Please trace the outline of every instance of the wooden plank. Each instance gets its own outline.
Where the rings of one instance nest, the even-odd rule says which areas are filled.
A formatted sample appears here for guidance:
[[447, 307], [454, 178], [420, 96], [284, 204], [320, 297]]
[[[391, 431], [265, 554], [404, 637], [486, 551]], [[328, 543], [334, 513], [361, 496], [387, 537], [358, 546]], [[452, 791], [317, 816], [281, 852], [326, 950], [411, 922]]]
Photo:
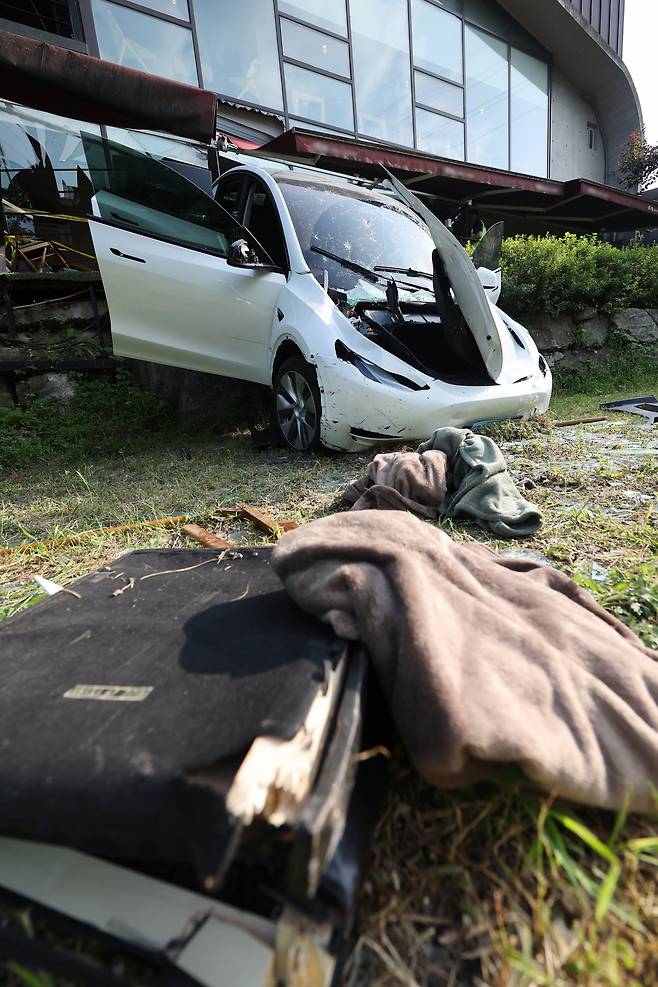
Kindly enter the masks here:
[[211, 532], [194, 523], [185, 524], [181, 529], [181, 533], [204, 546], [210, 548], [217, 548], [221, 549], [234, 547], [233, 543], [217, 536]]
[[271, 536], [275, 536], [279, 527], [276, 521], [267, 514], [259, 509], [247, 504], [240, 504], [242, 516], [250, 521], [258, 528]]
[[277, 521], [263, 511], [248, 504], [241, 504], [240, 508], [242, 515], [245, 519], [249, 520], [257, 527], [272, 536], [276, 536], [279, 532], [291, 530], [298, 527], [298, 523], [293, 521]]

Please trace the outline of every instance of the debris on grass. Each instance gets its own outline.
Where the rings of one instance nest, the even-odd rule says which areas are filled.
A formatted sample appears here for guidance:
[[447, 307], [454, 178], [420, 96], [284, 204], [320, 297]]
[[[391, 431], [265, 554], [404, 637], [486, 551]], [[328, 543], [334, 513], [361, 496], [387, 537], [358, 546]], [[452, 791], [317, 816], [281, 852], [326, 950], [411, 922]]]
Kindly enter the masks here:
[[[658, 805], [656, 819], [562, 806], [529, 790], [517, 776], [504, 784], [446, 793], [427, 786], [413, 772], [404, 753], [393, 755], [393, 784], [374, 841], [359, 907], [356, 947], [345, 978], [346, 987], [490, 987], [644, 987], [658, 982]], [[65, 585], [132, 548], [183, 546], [182, 524], [192, 521], [235, 543], [237, 552], [275, 536], [258, 529], [232, 506], [251, 502], [280, 528], [279, 516], [301, 524], [336, 509], [336, 493], [365, 470], [376, 449], [353, 455], [301, 457], [291, 451], [278, 469], [240, 433], [218, 439], [212, 434], [186, 439], [194, 458], [182, 461], [168, 434], [156, 435], [147, 448], [127, 461], [116, 456], [30, 468], [0, 478], [0, 544], [14, 548], [27, 538], [39, 551], [10, 552], [0, 557], [0, 617], [8, 616], [43, 597], [32, 581], [36, 573]], [[551, 415], [538, 422], [509, 422], [488, 429], [505, 454], [511, 476], [518, 487], [531, 480], [533, 497], [544, 516], [543, 529], [515, 550], [563, 569], [652, 646], [658, 649], [658, 438], [646, 419], [621, 415], [610, 421], [553, 429], [552, 421], [594, 417], [601, 401], [624, 393], [615, 380], [614, 389], [556, 395]], [[437, 522], [457, 540], [482, 542], [508, 553], [510, 544], [492, 539], [474, 525], [445, 518]], [[634, 394], [651, 392], [655, 376], [630, 382]], [[176, 517], [173, 526], [148, 527], [148, 518]]]

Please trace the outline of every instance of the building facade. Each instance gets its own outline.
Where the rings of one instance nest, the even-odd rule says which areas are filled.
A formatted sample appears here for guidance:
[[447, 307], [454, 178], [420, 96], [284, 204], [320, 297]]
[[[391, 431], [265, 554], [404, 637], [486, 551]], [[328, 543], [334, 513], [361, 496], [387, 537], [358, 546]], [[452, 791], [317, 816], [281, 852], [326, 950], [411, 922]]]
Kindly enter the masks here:
[[559, 180], [582, 178], [615, 185], [618, 156], [631, 131], [641, 124], [641, 113], [632, 81], [620, 57], [623, 34], [623, 0], [378, 0], [36, 0], [27, 7], [16, 0], [0, 0], [0, 25], [74, 48], [129, 67], [216, 91], [220, 99], [220, 128], [264, 141], [294, 127], [376, 141], [494, 169]]
[[618, 55], [622, 57], [623, 47], [625, 0], [571, 0], [578, 12]]

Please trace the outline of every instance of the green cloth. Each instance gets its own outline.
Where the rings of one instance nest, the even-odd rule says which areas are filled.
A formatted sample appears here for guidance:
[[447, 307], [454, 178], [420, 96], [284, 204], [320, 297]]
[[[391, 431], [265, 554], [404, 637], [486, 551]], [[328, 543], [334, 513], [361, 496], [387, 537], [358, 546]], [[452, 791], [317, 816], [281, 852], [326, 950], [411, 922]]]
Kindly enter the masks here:
[[436, 430], [430, 439], [420, 445], [416, 451], [420, 454], [433, 450], [446, 454], [448, 465], [448, 490], [439, 512], [452, 518], [462, 515], [473, 519], [484, 529], [499, 537], [507, 538], [528, 536], [535, 533], [541, 525], [541, 512], [522, 496], [509, 475], [502, 452], [491, 438], [474, 433], [469, 430], [447, 427]]

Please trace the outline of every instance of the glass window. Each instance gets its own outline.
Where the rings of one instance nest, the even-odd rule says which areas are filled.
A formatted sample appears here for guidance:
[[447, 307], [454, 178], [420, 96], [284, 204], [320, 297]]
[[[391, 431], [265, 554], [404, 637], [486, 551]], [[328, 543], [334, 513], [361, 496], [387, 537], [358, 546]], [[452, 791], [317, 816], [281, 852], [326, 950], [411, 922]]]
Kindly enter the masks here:
[[358, 130], [365, 135], [401, 145], [413, 146], [408, 15], [407, 0], [350, 0], [351, 19]]
[[354, 124], [351, 85], [291, 64], [285, 64], [284, 68], [289, 111], [296, 116], [308, 118], [347, 130], [354, 130]]
[[71, 39], [76, 37], [69, 4], [65, 2], [44, 2], [44, 0], [31, 0], [31, 2], [16, 2], [16, 0], [1, 0], [0, 5], [0, 17], [38, 31], [44, 32]]
[[247, 179], [244, 174], [238, 174], [227, 178], [223, 178], [216, 191], [215, 196], [216, 201], [238, 222], [241, 220], [241, 216], [244, 186]]
[[456, 160], [464, 160], [464, 127], [462, 123], [419, 108], [416, 109], [417, 146], [419, 150]]
[[464, 0], [464, 17], [475, 24], [488, 30], [513, 44], [517, 44], [541, 57], [548, 54], [532, 35], [528, 32], [493, 0]]
[[[411, 267], [419, 271], [432, 272], [433, 241], [427, 228], [420, 218], [400, 202], [386, 196], [353, 186], [293, 175], [276, 176], [289, 211], [300, 245], [310, 269], [320, 283], [327, 269], [331, 287], [347, 290], [354, 288], [362, 276], [311, 248], [319, 247], [372, 269], [377, 265]], [[422, 287], [428, 284], [423, 278]]]
[[259, 181], [253, 181], [251, 187], [245, 217], [245, 225], [275, 264], [283, 269], [288, 268], [287, 258], [279, 216], [269, 191]]
[[510, 30], [511, 18], [499, 7], [497, 3], [490, 0], [464, 0], [464, 16], [468, 20], [507, 39]]
[[[119, 144], [145, 152], [161, 159], [166, 158], [207, 169], [214, 153], [207, 145], [196, 143], [169, 135], [151, 133], [107, 126], [106, 131], [108, 138]], [[90, 126], [84, 124], [81, 128], [88, 131]]]
[[466, 81], [467, 161], [474, 163], [502, 169], [509, 169], [508, 128], [508, 47], [506, 43], [467, 25], [466, 30]]
[[512, 47], [511, 56], [511, 161], [510, 166], [512, 170], [536, 176], [547, 177], [548, 138], [548, 64]]
[[4, 197], [10, 202], [24, 209], [36, 209], [64, 215], [87, 215], [90, 210], [91, 191], [86, 173], [87, 166], [80, 136], [80, 129], [97, 135], [101, 131], [96, 125], [61, 117], [0, 100], [0, 185]]
[[340, 131], [328, 127], [324, 127], [315, 123], [304, 120], [297, 120], [294, 116], [289, 116], [291, 127], [295, 127], [300, 130], [316, 131], [320, 133], [342, 137], [344, 138], [346, 135]]
[[413, 0], [412, 5], [413, 37], [414, 65], [458, 82], [463, 82], [462, 47], [462, 20], [438, 8], [426, 0]]
[[312, 29], [282, 18], [281, 25], [283, 48], [284, 55], [297, 60], [309, 63], [317, 67], [341, 76], [350, 77], [349, 49], [348, 44]]
[[463, 118], [464, 108], [463, 89], [434, 78], [423, 73], [415, 71], [415, 98], [417, 103], [421, 103], [427, 106]]
[[152, 74], [163, 76], [182, 82], [195, 85], [199, 84], [196, 68], [191, 31], [183, 27], [119, 5], [105, 0], [92, 0], [92, 9], [101, 57], [124, 66]]
[[84, 135], [83, 140], [100, 216], [111, 222], [125, 225], [135, 232], [149, 234], [193, 248], [226, 257], [231, 243], [245, 236], [245, 232], [223, 208], [195, 185], [153, 158], [109, 141]]
[[453, 12], [457, 14], [462, 14], [463, 6], [462, 0], [434, 0], [434, 2], [448, 10]]
[[226, 96], [278, 110], [283, 108], [281, 83], [273, 5], [272, 0], [243, 0], [218, 4], [217, 0], [195, 0], [194, 7], [204, 86]]
[[156, 11], [171, 15], [189, 21], [189, 13], [188, 0], [136, 0], [140, 5], [148, 7]]
[[307, 22], [345, 36], [347, 35], [347, 28], [345, 0], [293, 0], [278, 0], [278, 8], [281, 14], [289, 14]]

